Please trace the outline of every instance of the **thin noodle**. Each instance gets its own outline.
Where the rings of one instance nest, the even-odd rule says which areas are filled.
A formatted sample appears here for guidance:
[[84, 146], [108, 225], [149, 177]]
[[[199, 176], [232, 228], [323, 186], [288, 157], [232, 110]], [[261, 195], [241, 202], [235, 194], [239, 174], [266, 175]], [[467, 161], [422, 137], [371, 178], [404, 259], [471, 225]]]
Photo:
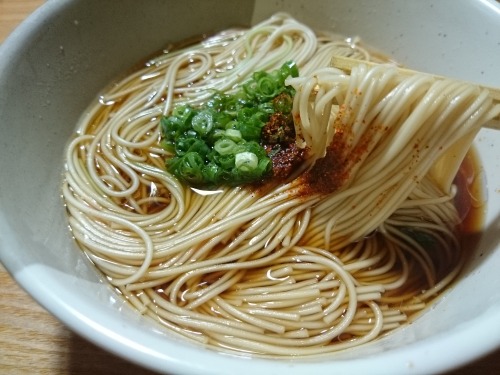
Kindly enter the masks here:
[[[457, 230], [459, 216], [453, 202], [456, 189], [452, 184], [441, 190], [428, 173], [434, 161], [464, 136], [476, 134], [482, 124], [500, 112], [486, 93], [473, 86], [417, 75], [411, 78], [400, 77], [394, 68], [386, 64], [371, 68], [360, 65], [349, 75], [327, 65], [334, 54], [381, 62], [381, 57], [373, 54], [357, 39], [348, 39], [329, 33], [317, 33], [281, 12], [249, 29], [228, 30], [187, 47], [171, 50], [147, 62], [144, 66], [106, 89], [82, 118], [67, 148], [65, 177], [62, 192], [67, 208], [71, 230], [80, 247], [116, 288], [140, 313], [152, 318], [171, 333], [224, 352], [243, 352], [261, 356], [279, 357], [324, 355], [366, 343], [406, 323], [457, 277], [465, 260]], [[289, 180], [275, 187], [224, 187], [207, 191], [186, 187], [165, 170], [165, 159], [172, 156], [160, 146], [159, 120], [179, 104], [201, 105], [217, 90], [231, 93], [255, 71], [277, 69], [288, 59], [297, 62], [300, 75], [285, 82], [296, 89], [293, 105], [298, 147], [306, 149], [307, 161]], [[324, 182], [339, 185], [324, 193], [308, 180], [319, 162], [332, 155], [342, 162], [337, 167], [344, 179]]]

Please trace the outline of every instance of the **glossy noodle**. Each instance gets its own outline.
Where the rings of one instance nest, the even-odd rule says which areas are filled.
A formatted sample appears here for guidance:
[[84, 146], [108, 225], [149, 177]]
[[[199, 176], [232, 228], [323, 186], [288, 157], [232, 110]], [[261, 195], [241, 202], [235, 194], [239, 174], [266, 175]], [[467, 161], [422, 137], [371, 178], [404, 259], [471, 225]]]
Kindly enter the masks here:
[[[483, 124], [500, 112], [490, 101], [488, 93], [474, 86], [420, 75], [408, 78], [400, 77], [395, 68], [385, 64], [372, 68], [360, 65], [349, 74], [329, 66], [333, 55], [345, 55], [367, 60], [383, 61], [354, 40], [327, 33], [318, 33], [284, 14], [278, 14], [251, 28], [228, 30], [186, 48], [168, 50], [132, 74], [108, 87], [82, 118], [67, 150], [63, 192], [72, 233], [87, 256], [135, 308], [163, 325], [171, 333], [223, 351], [252, 353], [261, 356], [305, 356], [325, 354], [366, 343], [408, 321], [410, 315], [421, 310], [458, 275], [465, 259], [458, 230], [460, 219], [453, 201], [457, 187], [450, 182], [443, 187], [428, 173], [437, 158], [462, 139], [474, 136]], [[307, 159], [293, 175], [281, 183], [210, 189], [191, 189], [166, 171], [165, 160], [172, 156], [160, 146], [159, 120], [180, 104], [201, 105], [216, 91], [232, 92], [256, 70], [275, 70], [288, 60], [296, 61], [300, 75], [286, 80], [296, 91], [293, 108], [298, 147], [307, 150]]]

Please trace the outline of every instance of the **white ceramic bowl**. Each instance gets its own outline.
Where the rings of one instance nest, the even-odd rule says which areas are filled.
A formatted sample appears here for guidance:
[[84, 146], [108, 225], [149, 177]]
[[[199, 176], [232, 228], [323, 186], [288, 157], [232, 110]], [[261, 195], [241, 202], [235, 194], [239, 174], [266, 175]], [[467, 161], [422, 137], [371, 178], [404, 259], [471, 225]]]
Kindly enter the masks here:
[[18, 282], [42, 305], [72, 329], [105, 349], [151, 369], [179, 374], [237, 374], [385, 373], [410, 374], [440, 372], [466, 363], [500, 346], [500, 218], [500, 132], [482, 131], [477, 139], [487, 181], [488, 209], [485, 228], [479, 251], [457, 284], [416, 322], [374, 343], [326, 359], [290, 361], [253, 359], [224, 355], [173, 339], [136, 313], [112, 291], [77, 248], [70, 237], [60, 196], [63, 149], [82, 111], [101, 88], [118, 74], [152, 52], [161, 49], [167, 42], [233, 25], [248, 24], [278, 11], [286, 11], [318, 29], [331, 28], [346, 35], [357, 35], [410, 67], [500, 87], [500, 7], [497, 2], [485, 0], [421, 1], [267, 1], [134, 1], [65, 0], [47, 2], [16, 30], [3, 45], [0, 52], [0, 251], [1, 261]]

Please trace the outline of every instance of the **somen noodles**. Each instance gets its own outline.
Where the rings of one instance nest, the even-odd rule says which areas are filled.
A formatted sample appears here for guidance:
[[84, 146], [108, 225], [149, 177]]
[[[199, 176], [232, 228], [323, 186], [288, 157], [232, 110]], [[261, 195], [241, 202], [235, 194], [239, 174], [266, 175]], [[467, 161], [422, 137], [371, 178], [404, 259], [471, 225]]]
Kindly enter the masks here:
[[[387, 63], [372, 68], [361, 64], [349, 74], [330, 66], [331, 56], [340, 55], [381, 62], [383, 58], [362, 47], [358, 40], [315, 31], [284, 14], [278, 14], [251, 28], [228, 30], [190, 46], [166, 51], [123, 79], [108, 87], [83, 116], [67, 149], [63, 194], [73, 235], [91, 261], [136, 309], [164, 325], [170, 332], [223, 351], [239, 351], [264, 356], [297, 356], [325, 354], [368, 342], [408, 321], [408, 316], [420, 310], [458, 276], [466, 256], [461, 246], [458, 228], [461, 219], [453, 202], [457, 187], [450, 182], [438, 183], [429, 172], [437, 158], [462, 139], [471, 139], [485, 122], [500, 113], [486, 91], [472, 85], [420, 75], [402, 77]], [[174, 156], [162, 146], [161, 119], [172, 114], [177, 105], [202, 106], [217, 92], [233, 93], [257, 71], [274, 71], [287, 61], [296, 63], [300, 75], [286, 78], [286, 84], [295, 90], [292, 110], [297, 146], [307, 157], [287, 178], [240, 186], [190, 187], [167, 170], [164, 163]]]

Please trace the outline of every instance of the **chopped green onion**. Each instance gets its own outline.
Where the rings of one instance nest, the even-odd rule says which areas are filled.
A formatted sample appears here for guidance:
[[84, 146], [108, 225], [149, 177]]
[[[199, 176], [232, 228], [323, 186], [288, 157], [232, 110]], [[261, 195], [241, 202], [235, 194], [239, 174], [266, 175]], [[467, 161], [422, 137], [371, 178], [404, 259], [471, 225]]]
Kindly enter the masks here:
[[192, 127], [197, 133], [201, 135], [205, 135], [207, 134], [212, 130], [213, 126], [213, 117], [210, 111], [205, 110], [196, 114], [192, 119]]
[[179, 105], [174, 108], [170, 116], [164, 116], [160, 122], [162, 147], [174, 156], [169, 155], [166, 164], [168, 170], [181, 180], [191, 185], [216, 185], [220, 184], [239, 185], [257, 181], [264, 179], [271, 170], [271, 160], [261, 144], [263, 129], [276, 112], [290, 113], [293, 101], [294, 89], [284, 83], [288, 76], [298, 77], [297, 65], [292, 61], [284, 63], [281, 68], [270, 73], [262, 71], [254, 72], [249, 80], [240, 85], [236, 92], [231, 94], [216, 92], [205, 104], [198, 108], [187, 105]]
[[204, 165], [204, 161], [198, 153], [194, 152], [190, 152], [186, 154], [175, 163], [175, 174], [182, 176], [182, 179], [188, 183], [196, 185], [202, 183], [203, 181], [202, 169]]
[[236, 142], [242, 140], [242, 135], [240, 131], [236, 129], [228, 129], [225, 131], [225, 135], [230, 139]]
[[232, 154], [236, 146], [236, 143], [230, 139], [226, 138], [223, 138], [217, 141], [216, 141], [214, 145], [214, 149], [217, 153], [221, 155], [225, 155]]
[[241, 170], [246, 171], [254, 170], [258, 165], [258, 156], [251, 152], [242, 152], [235, 155], [235, 167]]
[[287, 93], [282, 93], [274, 98], [272, 102], [274, 110], [273, 112], [290, 113], [292, 109], [293, 104], [293, 100], [292, 96]]

